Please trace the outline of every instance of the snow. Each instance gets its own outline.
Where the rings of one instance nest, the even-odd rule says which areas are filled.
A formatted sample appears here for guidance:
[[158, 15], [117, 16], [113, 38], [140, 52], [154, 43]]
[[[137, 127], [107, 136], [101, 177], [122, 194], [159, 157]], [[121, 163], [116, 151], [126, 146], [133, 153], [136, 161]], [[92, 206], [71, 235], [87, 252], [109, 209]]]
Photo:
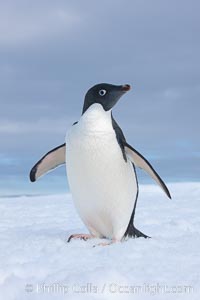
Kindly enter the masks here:
[[136, 214], [135, 224], [138, 229], [152, 237], [151, 239], [134, 239], [104, 247], [100, 246], [92, 247], [98, 244], [101, 240], [75, 241], [66, 244], [67, 237], [73, 233], [87, 232], [74, 208], [72, 199], [70, 194], [43, 196], [0, 198], [0, 214], [1, 218], [0, 235], [0, 300], [53, 299], [199, 299], [200, 273], [200, 257], [199, 253], [200, 241], [200, 183], [174, 183], [168, 185], [173, 199], [169, 201], [157, 185], [141, 185]]

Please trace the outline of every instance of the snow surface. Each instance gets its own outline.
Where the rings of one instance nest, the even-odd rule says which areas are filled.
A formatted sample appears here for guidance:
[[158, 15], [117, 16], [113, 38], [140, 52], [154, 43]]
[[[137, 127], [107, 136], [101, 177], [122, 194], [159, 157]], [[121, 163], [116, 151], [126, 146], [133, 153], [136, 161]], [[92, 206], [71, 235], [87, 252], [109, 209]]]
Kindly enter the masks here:
[[[104, 247], [100, 246], [92, 247], [98, 244], [100, 240], [66, 242], [67, 237], [73, 233], [88, 232], [76, 213], [70, 194], [45, 196], [5, 198], [0, 198], [0, 214], [1, 218], [0, 235], [0, 299], [4, 300], [51, 299], [199, 299], [200, 273], [200, 257], [199, 253], [200, 241], [200, 183], [175, 183], [168, 185], [172, 195], [172, 200], [167, 199], [160, 189], [154, 185], [144, 185], [140, 187], [140, 194], [137, 207], [135, 224], [138, 229], [151, 236], [151, 239], [134, 239]], [[184, 286], [192, 286], [187, 288], [184, 293]]]

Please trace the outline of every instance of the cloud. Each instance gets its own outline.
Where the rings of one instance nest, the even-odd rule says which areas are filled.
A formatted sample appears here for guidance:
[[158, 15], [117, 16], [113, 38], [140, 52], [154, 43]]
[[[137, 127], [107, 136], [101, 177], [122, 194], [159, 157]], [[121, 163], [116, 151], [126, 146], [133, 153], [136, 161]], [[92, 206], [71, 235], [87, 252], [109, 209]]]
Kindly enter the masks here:
[[51, 5], [43, 5], [37, 1], [33, 4], [27, 5], [26, 1], [21, 1], [21, 6], [18, 1], [16, 4], [13, 0], [12, 2], [8, 1], [8, 3], [4, 2], [0, 2], [0, 45], [5, 46], [15, 46], [27, 43], [33, 43], [37, 40], [43, 41], [50, 38], [52, 39], [58, 36], [68, 35], [74, 32], [75, 28], [81, 24], [82, 20], [81, 15], [72, 10], [70, 7], [60, 7], [59, 4]]
[[0, 121], [0, 134], [14, 135], [31, 134], [53, 134], [59, 134], [67, 129], [71, 125], [75, 122], [71, 119], [71, 121], [69, 117], [67, 121], [63, 119], [41, 119], [33, 122], [15, 121]]
[[[85, 94], [88, 88], [99, 82], [109, 82], [115, 84], [130, 83], [134, 88], [123, 97], [114, 109], [113, 113], [124, 132], [129, 142], [146, 156], [162, 161], [167, 160], [163, 168], [169, 170], [171, 159], [174, 174], [182, 175], [184, 169], [192, 174], [197, 160], [193, 160], [195, 153], [199, 153], [200, 145], [198, 134], [200, 126], [199, 112], [200, 108], [200, 76], [199, 65], [200, 41], [197, 37], [200, 29], [199, 13], [200, 5], [199, 1], [178, 0], [165, 2], [156, 0], [150, 2], [133, 0], [92, 1], [88, 0], [66, 1], [37, 0], [28, 2], [24, 0], [14, 1], [0, 1], [0, 129], [1, 153], [11, 158], [18, 156], [19, 160], [27, 156], [32, 161], [30, 165], [44, 152], [62, 143], [68, 127], [80, 117]], [[182, 158], [190, 156], [193, 161], [191, 169], [186, 161], [178, 161], [179, 153]], [[176, 163], [181, 167], [177, 170]]]

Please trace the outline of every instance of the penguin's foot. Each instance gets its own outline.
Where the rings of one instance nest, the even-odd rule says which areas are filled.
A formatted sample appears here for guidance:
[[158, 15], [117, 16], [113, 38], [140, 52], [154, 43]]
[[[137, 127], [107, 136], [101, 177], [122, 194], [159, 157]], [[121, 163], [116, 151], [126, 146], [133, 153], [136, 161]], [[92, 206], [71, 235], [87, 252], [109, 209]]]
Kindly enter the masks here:
[[107, 246], [118, 242], [120, 241], [113, 239], [115, 240], [108, 241], [110, 242], [106, 242], [98, 243], [98, 244], [93, 246], [93, 247], [100, 246]]
[[93, 238], [95, 237], [89, 234], [73, 234], [68, 238], [67, 242], [69, 242], [73, 239], [80, 239], [86, 241], [89, 239]]

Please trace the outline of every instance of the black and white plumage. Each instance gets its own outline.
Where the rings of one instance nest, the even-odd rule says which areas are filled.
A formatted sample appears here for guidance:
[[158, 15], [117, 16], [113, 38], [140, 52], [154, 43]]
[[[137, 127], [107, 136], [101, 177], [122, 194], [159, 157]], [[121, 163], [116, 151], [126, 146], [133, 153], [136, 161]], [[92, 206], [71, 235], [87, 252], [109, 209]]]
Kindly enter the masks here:
[[113, 117], [111, 110], [123, 94], [131, 89], [129, 85], [118, 86], [109, 84], [98, 84], [90, 89], [86, 94], [81, 119], [74, 124], [66, 134], [66, 143], [56, 148], [49, 152], [35, 165], [31, 171], [30, 176], [31, 181], [34, 181], [47, 172], [61, 164], [66, 163], [68, 179], [74, 202], [79, 215], [93, 237], [108, 238], [114, 241], [120, 241], [125, 237], [148, 237], [134, 227], [134, 218], [138, 194], [138, 185], [135, 167], [143, 168], [162, 188], [169, 198], [171, 198], [170, 194], [165, 184], [147, 160], [137, 151], [128, 144], [121, 129]]

